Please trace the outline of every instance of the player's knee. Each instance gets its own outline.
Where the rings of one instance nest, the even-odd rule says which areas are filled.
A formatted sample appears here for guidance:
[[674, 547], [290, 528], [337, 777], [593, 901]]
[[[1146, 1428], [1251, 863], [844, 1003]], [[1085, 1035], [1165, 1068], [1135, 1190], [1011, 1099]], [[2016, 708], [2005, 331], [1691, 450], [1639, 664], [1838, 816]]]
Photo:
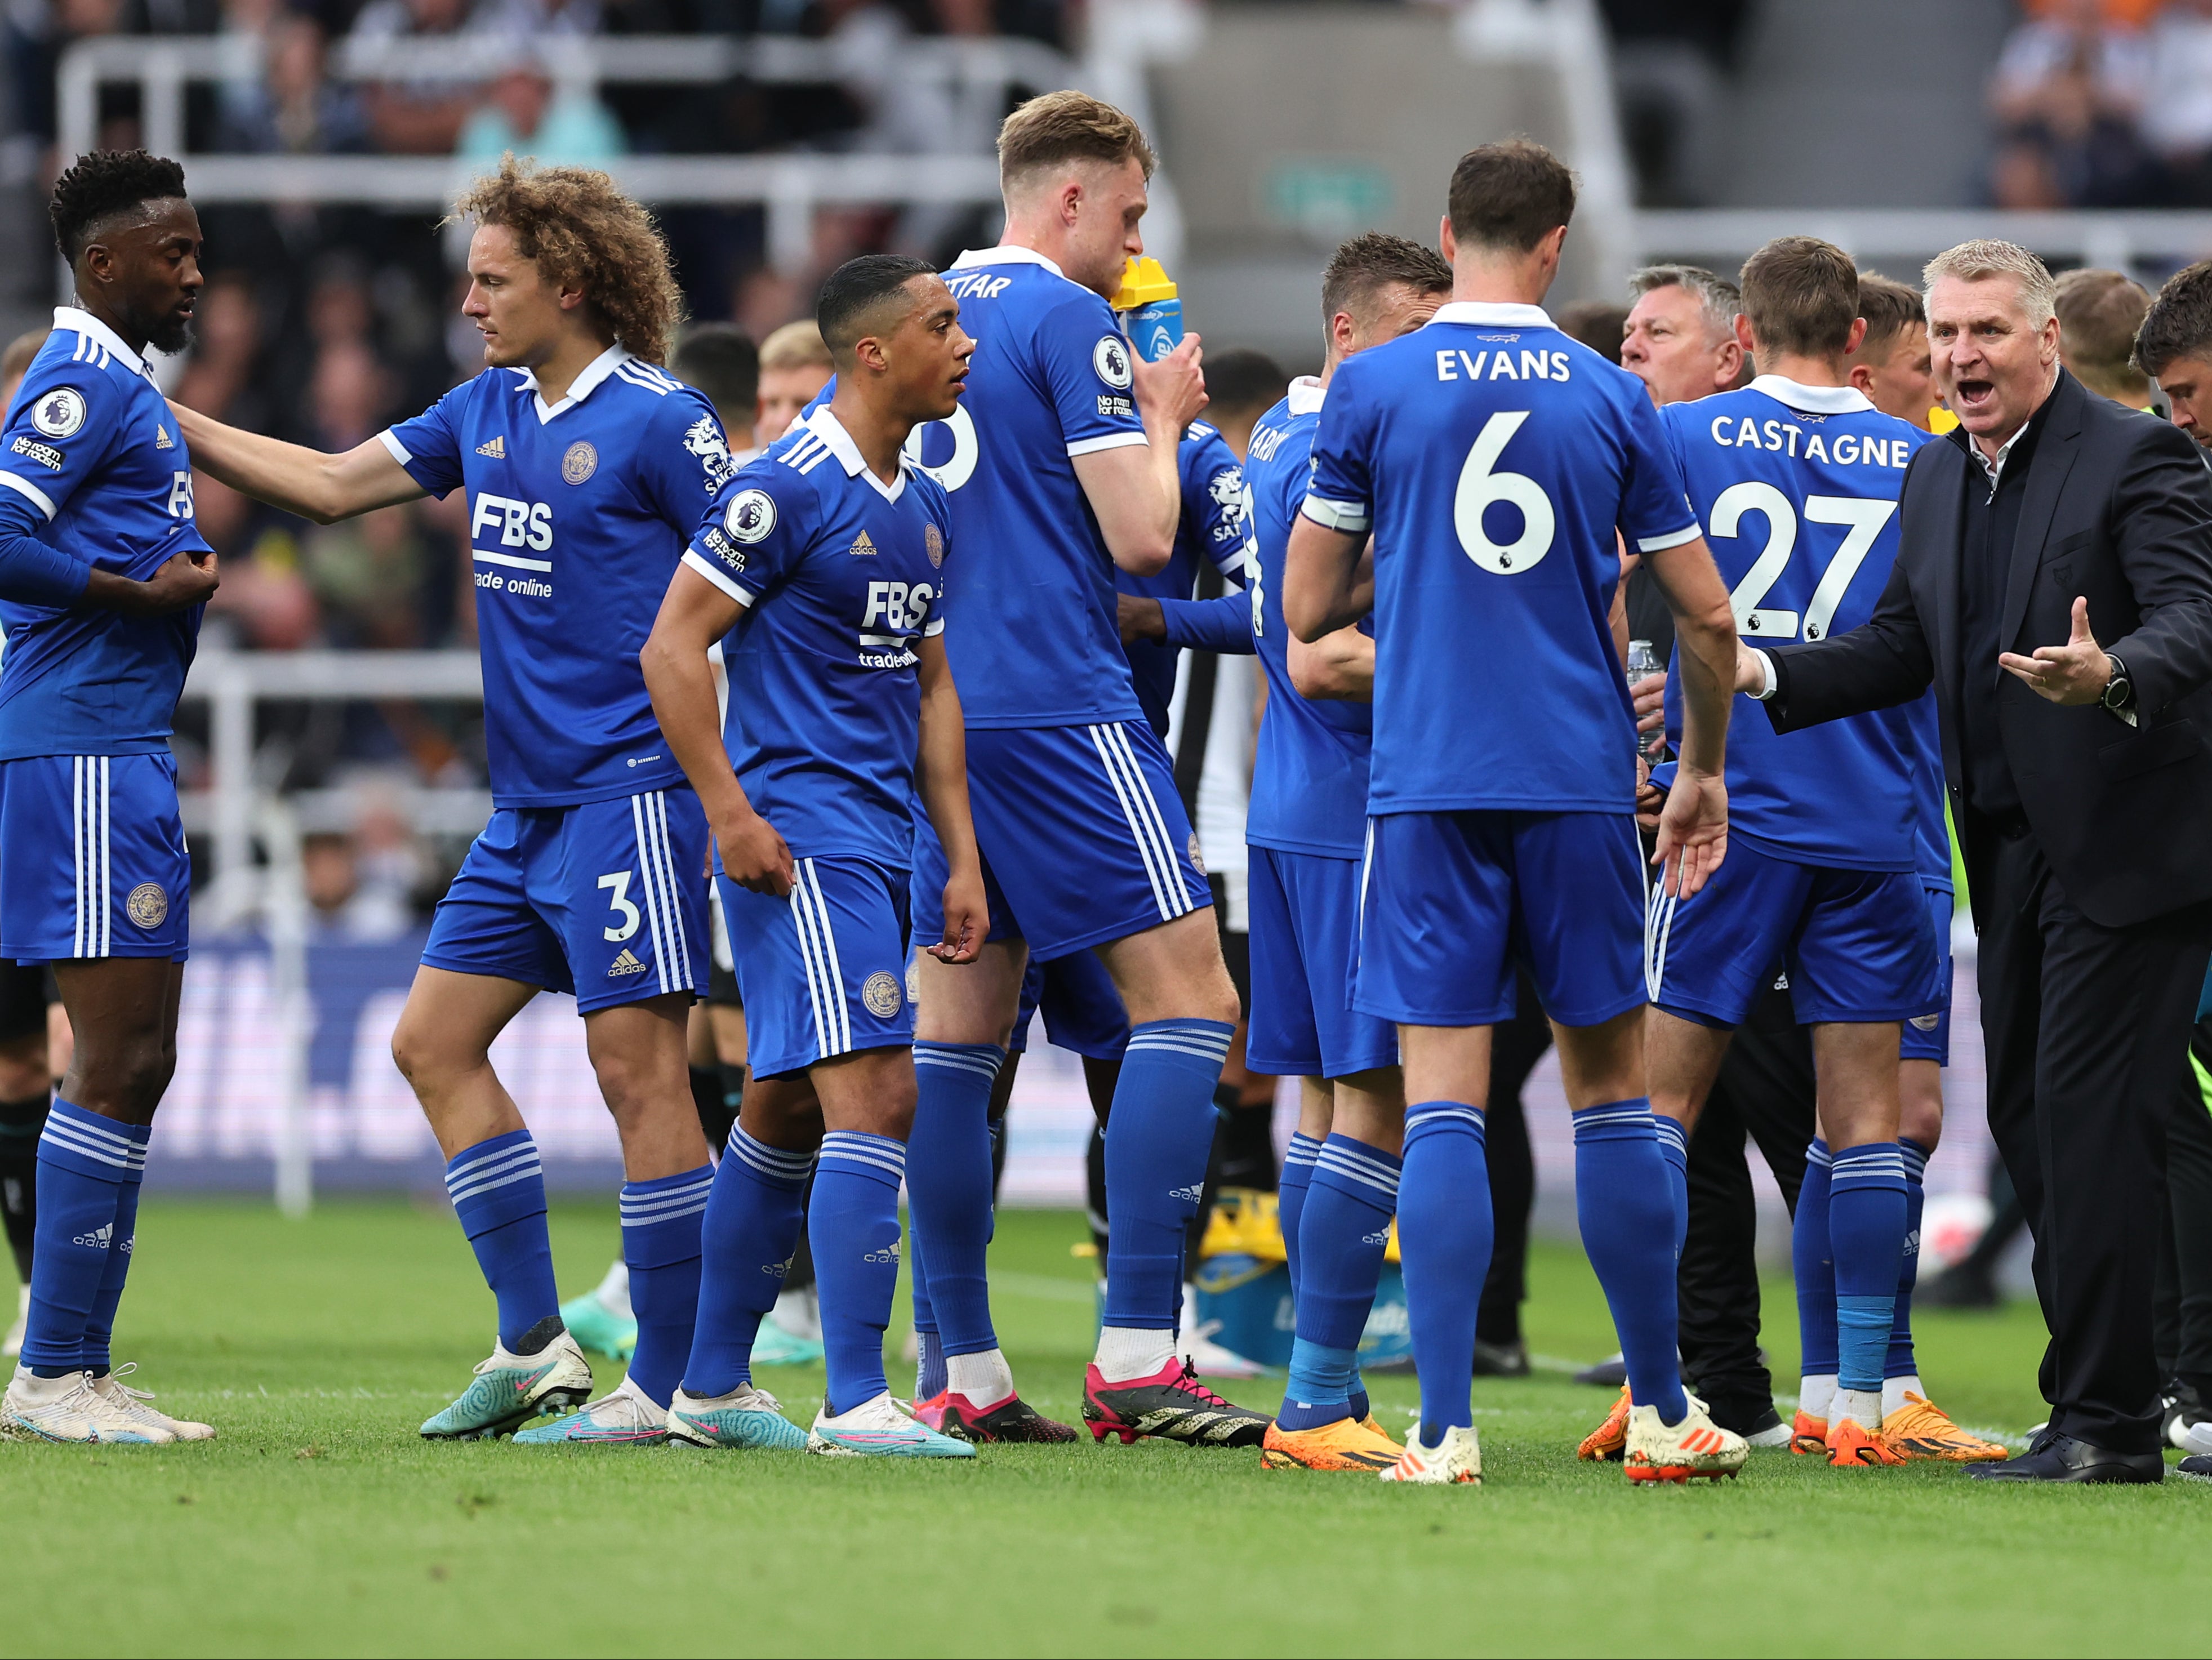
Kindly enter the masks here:
[[441, 1085], [483, 1061], [483, 1054], [465, 1051], [438, 1033], [432, 1024], [415, 1016], [411, 1010], [404, 1012], [392, 1037], [391, 1047], [395, 1066], [419, 1095], [427, 1091], [434, 1091]]
[[98, 1110], [114, 1110], [138, 1122], [148, 1120], [167, 1088], [174, 1070], [174, 1049], [155, 1033], [106, 1041], [95, 1046], [80, 1043], [75, 1062], [78, 1091], [84, 1105]]

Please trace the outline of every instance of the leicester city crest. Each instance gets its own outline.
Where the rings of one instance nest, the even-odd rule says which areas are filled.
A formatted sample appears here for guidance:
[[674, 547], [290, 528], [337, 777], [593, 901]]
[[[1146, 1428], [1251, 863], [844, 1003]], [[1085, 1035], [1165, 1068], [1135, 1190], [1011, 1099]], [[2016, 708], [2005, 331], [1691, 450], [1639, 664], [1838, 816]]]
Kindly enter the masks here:
[[904, 999], [898, 980], [888, 971], [879, 970], [871, 974], [862, 986], [862, 1000], [869, 1012], [879, 1018], [889, 1018], [897, 1013]]
[[562, 457], [562, 475], [565, 482], [571, 485], [580, 485], [594, 475], [599, 459], [595, 447], [588, 441], [580, 440], [569, 447]]
[[169, 904], [165, 891], [159, 884], [146, 881], [133, 888], [125, 901], [125, 910], [130, 921], [142, 930], [150, 931], [160, 927], [165, 921], [168, 913]]
[[924, 527], [924, 545], [927, 555], [933, 568], [941, 568], [945, 556], [945, 546], [942, 534], [934, 523], [928, 523]]

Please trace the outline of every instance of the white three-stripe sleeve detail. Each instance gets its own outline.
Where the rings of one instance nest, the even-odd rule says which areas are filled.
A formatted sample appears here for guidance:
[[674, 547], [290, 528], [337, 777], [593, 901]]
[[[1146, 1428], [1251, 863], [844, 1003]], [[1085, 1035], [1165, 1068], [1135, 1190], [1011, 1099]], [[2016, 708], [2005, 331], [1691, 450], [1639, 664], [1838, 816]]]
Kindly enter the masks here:
[[1155, 896], [1156, 904], [1164, 921], [1176, 915], [1170, 908], [1170, 900], [1154, 852], [1148, 844], [1139, 824], [1138, 813], [1106, 735], [1109, 728], [1096, 726], [1088, 728], [1109, 784], [1122, 808]]

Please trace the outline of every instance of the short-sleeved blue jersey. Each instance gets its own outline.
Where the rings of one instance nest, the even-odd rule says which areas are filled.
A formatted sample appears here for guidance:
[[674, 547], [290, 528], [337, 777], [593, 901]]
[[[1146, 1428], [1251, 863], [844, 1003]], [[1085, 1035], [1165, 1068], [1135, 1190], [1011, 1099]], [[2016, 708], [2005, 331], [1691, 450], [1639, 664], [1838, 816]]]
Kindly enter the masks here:
[[1631, 812], [1637, 777], [1632, 710], [1608, 622], [1620, 570], [1615, 528], [1632, 548], [1657, 551], [1698, 535], [1677, 468], [1642, 382], [1560, 332], [1538, 306], [1456, 301], [1441, 307], [1425, 327], [1348, 358], [1334, 375], [1315, 443], [1313, 482], [1301, 512], [1328, 527], [1374, 533], [1376, 643], [1370, 813], [1509, 809], [1559, 812]]
[[1251, 613], [1257, 651], [1267, 677], [1267, 696], [1256, 743], [1247, 828], [1249, 844], [1286, 851], [1348, 858], [1360, 854], [1364, 836], [1373, 723], [1373, 707], [1365, 702], [1306, 699], [1291, 683], [1287, 665], [1288, 636], [1280, 605], [1287, 540], [1309, 487], [1312, 449], [1326, 394], [1318, 379], [1301, 378], [1255, 426], [1245, 465], [1258, 576]]
[[59, 754], [122, 756], [167, 751], [176, 705], [195, 652], [204, 606], [143, 619], [103, 609], [71, 609], [93, 568], [143, 581], [177, 552], [207, 549], [195, 523], [190, 460], [173, 417], [145, 362], [106, 325], [83, 310], [64, 307], [27, 373], [0, 436], [0, 536], [33, 538], [79, 566], [70, 596], [50, 591], [42, 599], [0, 593], [0, 621], [8, 642], [0, 660], [0, 760]]
[[1133, 399], [1130, 349], [1104, 299], [1065, 277], [1052, 262], [1024, 248], [1000, 247], [963, 253], [944, 275], [961, 308], [961, 325], [977, 342], [962, 404], [952, 419], [918, 429], [907, 450], [947, 491], [962, 556], [948, 598], [961, 620], [946, 642], [969, 727], [1039, 727], [1142, 718], [1117, 624], [1113, 564], [1073, 464], [1080, 455], [1146, 441]]
[[[1866, 621], [1887, 584], [1898, 545], [1898, 499], [1906, 463], [1928, 435], [1880, 411], [1856, 388], [1810, 386], [1764, 375], [1745, 388], [1666, 408], [1661, 417], [1732, 600], [1740, 637], [1750, 645], [1830, 638]], [[1726, 757], [1731, 832], [1774, 856], [1822, 866], [1899, 871], [1917, 869], [1915, 775], [1919, 745], [1911, 705], [1872, 712], [1778, 735], [1750, 698], [1737, 696]], [[1679, 731], [1680, 662], [1668, 672], [1669, 730]]]
[[729, 689], [725, 737], [733, 768], [755, 810], [781, 833], [796, 857], [860, 855], [897, 870], [910, 865], [920, 696], [915, 640], [944, 631], [941, 599], [951, 520], [943, 489], [908, 462], [898, 482], [887, 486], [870, 468], [832, 410], [821, 407], [736, 475], [684, 555], [683, 562], [747, 609], [723, 646]]
[[[1186, 429], [1178, 453], [1182, 496], [1181, 516], [1170, 564], [1151, 577], [1138, 577], [1115, 568], [1113, 577], [1119, 593], [1163, 599], [1190, 599], [1204, 565], [1209, 562], [1225, 577], [1244, 581], [1247, 539], [1242, 471], [1233, 451], [1212, 425], [1196, 421]], [[1137, 696], [1153, 730], [1165, 737], [1182, 648], [1168, 642], [1144, 640], [1128, 643], [1126, 651]]]
[[454, 388], [424, 413], [384, 433], [384, 444], [418, 483], [437, 497], [463, 486], [469, 503], [491, 792], [501, 809], [578, 805], [681, 783], [683, 775], [654, 720], [638, 659], [679, 558], [708, 506], [734, 471], [719, 422], [703, 396], [617, 346], [592, 362], [558, 404], [546, 405], [531, 372], [493, 368]]

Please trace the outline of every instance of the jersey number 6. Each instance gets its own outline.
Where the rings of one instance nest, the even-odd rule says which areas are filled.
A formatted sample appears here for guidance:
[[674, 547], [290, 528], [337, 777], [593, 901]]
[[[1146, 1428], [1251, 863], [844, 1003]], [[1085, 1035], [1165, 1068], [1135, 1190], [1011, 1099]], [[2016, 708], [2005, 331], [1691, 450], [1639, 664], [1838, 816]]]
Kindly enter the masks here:
[[[1462, 547], [1477, 565], [1495, 574], [1511, 575], [1530, 569], [1549, 552], [1555, 536], [1555, 509], [1540, 485], [1529, 476], [1496, 470], [1496, 464], [1506, 445], [1529, 417], [1529, 410], [1493, 412], [1478, 435], [1462, 469], [1454, 500], [1454, 524]], [[1492, 540], [1483, 526], [1485, 508], [1500, 502], [1520, 510], [1522, 523], [1519, 538], [1503, 545]]]

